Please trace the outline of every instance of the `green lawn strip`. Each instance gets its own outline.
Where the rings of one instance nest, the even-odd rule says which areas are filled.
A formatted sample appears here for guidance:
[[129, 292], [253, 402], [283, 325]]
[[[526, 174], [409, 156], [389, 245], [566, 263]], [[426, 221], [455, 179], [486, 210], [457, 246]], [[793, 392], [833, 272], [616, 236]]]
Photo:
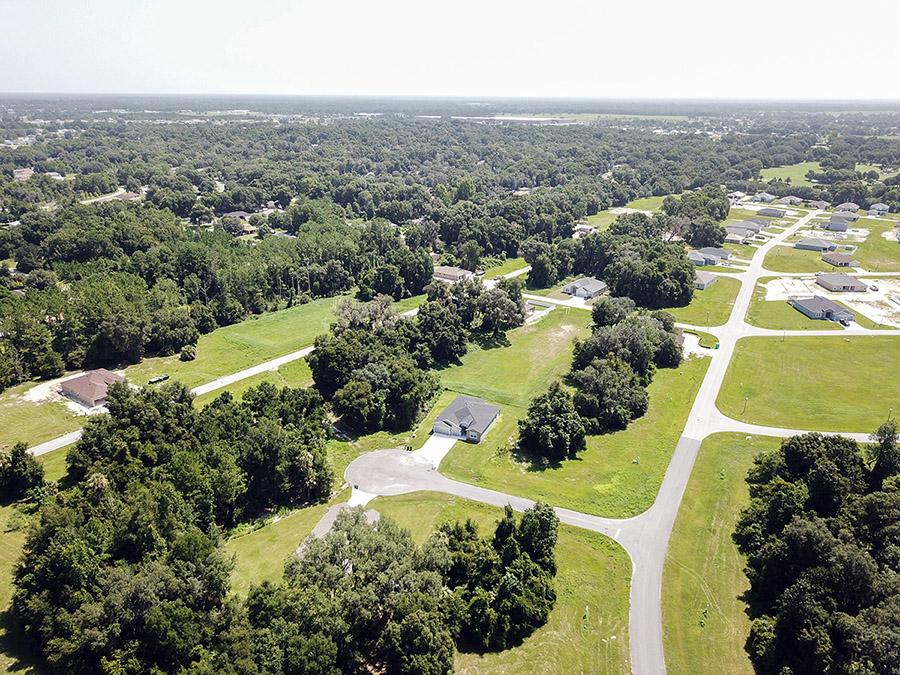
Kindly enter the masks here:
[[484, 279], [492, 279], [514, 272], [527, 266], [529, 264], [522, 258], [516, 257], [518, 258], [510, 258], [506, 260], [501, 264], [485, 270]]
[[650, 405], [646, 415], [633, 423], [624, 431], [588, 438], [587, 449], [575, 459], [547, 469], [534, 468], [510, 452], [510, 440], [516, 435], [516, 421], [526, 413], [524, 408], [501, 406], [501, 418], [480, 444], [456, 443], [440, 466], [441, 472], [451, 478], [593, 514], [617, 517], [628, 517], [644, 511], [652, 504], [709, 362], [708, 358], [692, 358], [685, 361], [676, 369], [659, 369], [649, 387]]
[[591, 314], [583, 310], [557, 307], [541, 320], [513, 330], [507, 334], [509, 345], [481, 347], [470, 343], [469, 351], [462, 359], [461, 365], [449, 367], [439, 372], [445, 388], [484, 398], [491, 402], [522, 406], [527, 406], [530, 400], [547, 389], [550, 383], [564, 375], [569, 367], [575, 337], [587, 337]]
[[854, 223], [854, 227], [869, 229], [869, 234], [863, 242], [859, 243], [857, 250], [851, 255], [860, 262], [860, 266], [869, 272], [895, 272], [900, 271], [900, 245], [899, 241], [886, 239], [881, 235], [885, 232], [895, 229], [893, 223], [864, 218]]
[[765, 168], [759, 172], [763, 181], [768, 181], [778, 179], [785, 180], [790, 179], [791, 184], [797, 186], [810, 186], [814, 184], [806, 178], [806, 174], [810, 171], [821, 172], [820, 162], [810, 161], [785, 166]]
[[236, 324], [218, 329], [200, 338], [197, 347], [197, 359], [187, 362], [180, 361], [178, 355], [146, 359], [126, 370], [126, 376], [133, 383], [140, 385], [146, 384], [149, 378], [156, 375], [167, 374], [173, 379], [193, 387], [309, 346], [317, 335], [326, 332], [334, 317], [333, 310], [341, 297], [320, 299], [293, 308], [261, 315]]
[[651, 197], [638, 198], [626, 204], [626, 208], [650, 211], [657, 211], [661, 209], [664, 200], [666, 196], [653, 196]]
[[546, 288], [534, 288], [526, 285], [525, 293], [543, 296], [552, 296], [558, 299], [567, 299], [571, 296], [562, 293], [562, 288], [579, 278], [578, 276], [570, 275], [561, 280], [553, 286]]
[[766, 255], [763, 265], [765, 269], [775, 272], [802, 272], [835, 271], [834, 267], [821, 259], [821, 252], [815, 251], [798, 249], [786, 246], [774, 246]]
[[43, 465], [45, 480], [55, 482], [62, 478], [65, 474], [67, 470], [66, 461], [66, 457], [71, 446], [58, 449], [41, 455], [36, 458]]
[[587, 216], [583, 219], [585, 223], [595, 228], [600, 231], [604, 231], [609, 228], [618, 216], [618, 215], [605, 210], [592, 215]]
[[723, 244], [723, 248], [730, 251], [735, 255], [746, 260], [750, 260], [754, 255], [757, 249], [756, 247], [750, 245], [738, 244], [729, 244]]
[[744, 560], [731, 538], [740, 511], [749, 501], [745, 477], [755, 455], [779, 447], [780, 439], [720, 433], [707, 437], [701, 446], [680, 506], [669, 544], [663, 578], [662, 607], [666, 665], [669, 673], [687, 675], [706, 671], [712, 663], [718, 672], [732, 674], [753, 673], [752, 667], [743, 647], [751, 625], [740, 596], [749, 587], [744, 572]]
[[711, 271], [729, 273], [738, 274], [746, 271], [747, 267], [743, 265], [736, 264], [732, 264], [728, 266], [719, 265], [705, 266], [698, 268], [703, 271]]
[[694, 289], [693, 298], [686, 307], [667, 309], [679, 322], [700, 326], [718, 326], [726, 323], [729, 317], [741, 284], [739, 280], [731, 278], [718, 277], [712, 285], [703, 290]]
[[[427, 295], [423, 293], [418, 295], [407, 298], [393, 303], [393, 309], [398, 313], [404, 313], [417, 308], [426, 301]], [[324, 330], [320, 332], [326, 332]]]
[[714, 349], [719, 341], [714, 335], [703, 331], [691, 329], [687, 329], [683, 332], [692, 334], [697, 336], [699, 344], [702, 347], [710, 349]]
[[900, 378], [889, 376], [900, 369], [900, 354], [895, 337], [874, 335], [846, 337], [838, 335], [809, 337], [752, 337], [739, 340], [717, 400], [717, 406], [725, 415], [750, 423], [798, 429], [870, 433], [887, 418], [890, 410], [900, 408]]
[[22, 398], [23, 394], [38, 383], [30, 382], [21, 384], [6, 390], [0, 396], [0, 449], [11, 447], [17, 442], [23, 441], [32, 446], [52, 439], [75, 430], [83, 425], [84, 418], [71, 412], [62, 401], [45, 401], [38, 403], [29, 402]]
[[838, 331], [842, 329], [840, 325], [831, 321], [811, 319], [798, 310], [788, 304], [787, 300], [765, 300], [766, 290], [764, 285], [778, 277], [763, 277], [758, 280], [754, 293], [745, 318], [746, 322], [754, 326], [776, 330], [833, 330]]
[[21, 637], [10, 635], [7, 611], [13, 595], [13, 570], [21, 554], [28, 530], [29, 517], [21, 511], [17, 504], [0, 506], [0, 672], [22, 672], [31, 673], [36, 672], [28, 655], [22, 650]]
[[312, 385], [312, 375], [305, 359], [299, 359], [283, 365], [274, 371], [269, 371], [252, 376], [208, 393], [196, 397], [193, 404], [197, 407], [203, 407], [226, 391], [230, 392], [239, 401], [245, 392], [249, 389], [265, 382], [269, 382], [279, 388], [283, 387], [304, 388]]
[[[629, 671], [628, 618], [628, 602], [631, 565], [626, 553], [613, 541], [596, 533], [561, 525], [556, 551], [558, 573], [555, 582], [557, 600], [546, 624], [518, 646], [501, 652], [484, 654], [460, 653], [457, 657], [455, 670], [460, 673], [620, 673]], [[452, 496], [426, 492], [373, 500], [369, 506], [409, 530], [416, 542], [422, 542], [442, 522], [471, 519], [478, 524], [482, 535], [490, 534], [502, 513], [500, 509]]]

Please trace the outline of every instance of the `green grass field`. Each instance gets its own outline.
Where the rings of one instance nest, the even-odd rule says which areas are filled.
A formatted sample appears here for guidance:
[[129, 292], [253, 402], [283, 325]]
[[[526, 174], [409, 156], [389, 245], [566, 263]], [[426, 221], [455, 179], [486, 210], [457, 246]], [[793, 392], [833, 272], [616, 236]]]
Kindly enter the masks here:
[[526, 281], [526, 287], [524, 293], [546, 297], [552, 297], [558, 299], [568, 299], [571, 297], [561, 292], [562, 288], [580, 277], [571, 275], [560, 280], [553, 286], [545, 288], [536, 288], [528, 286]]
[[30, 667], [30, 661], [20, 653], [15, 640], [9, 634], [6, 613], [12, 598], [13, 590], [12, 579], [14, 567], [19, 558], [26, 538], [28, 518], [22, 513], [17, 505], [0, 506], [0, 672], [34, 672]]
[[860, 243], [858, 249], [852, 254], [860, 263], [861, 267], [868, 271], [875, 272], [895, 272], [900, 271], [900, 244], [897, 240], [886, 240], [881, 234], [895, 229], [892, 223], [863, 218], [854, 224], [855, 227], [868, 229], [870, 233], [866, 239]]
[[[594, 227], [601, 231], [608, 229], [620, 214], [611, 213], [608, 209], [592, 215], [587, 216], [583, 219], [585, 223]], [[638, 198], [626, 204], [624, 208], [629, 208], [648, 211], [658, 211], [661, 207], [665, 196]]]
[[739, 340], [717, 400], [717, 406], [726, 415], [745, 422], [796, 429], [871, 433], [887, 418], [891, 408], [900, 410], [900, 379], [889, 375], [900, 371], [900, 355], [896, 338], [888, 336], [866, 336], [844, 337], [838, 335], [810, 337], [752, 337]]
[[739, 280], [719, 276], [712, 285], [703, 290], [694, 290], [693, 298], [688, 306], [666, 310], [674, 315], [677, 321], [697, 326], [719, 326], [727, 322], [741, 285]]
[[753, 246], [745, 244], [732, 244], [728, 243], [723, 245], [724, 249], [731, 251], [734, 256], [746, 260], [750, 260], [755, 255], [757, 248]]
[[742, 434], [714, 434], [703, 441], [682, 500], [671, 537], [664, 569], [662, 604], [665, 656], [668, 673], [683, 675], [705, 672], [713, 663], [717, 672], [731, 675], [752, 673], [752, 667], [743, 647], [751, 625], [739, 596], [747, 589], [748, 583], [743, 571], [744, 561], [731, 538], [740, 510], [749, 502], [745, 477], [756, 454], [778, 448], [780, 440], [768, 437], [747, 437]]
[[[517, 647], [497, 653], [484, 654], [458, 653], [455, 670], [460, 673], [621, 673], [629, 671], [628, 618], [628, 601], [631, 565], [627, 555], [616, 543], [602, 535], [563, 525], [559, 529], [557, 552], [558, 573], [555, 584], [557, 601], [547, 623]], [[409, 531], [417, 542], [423, 542], [436, 526], [444, 522], [470, 518], [477, 523], [483, 536], [493, 531], [494, 525], [501, 515], [500, 509], [447, 495], [423, 492], [396, 497], [375, 499], [370, 505], [384, 516], [392, 518]]]
[[841, 326], [835, 322], [811, 319], [789, 305], [786, 300], [765, 300], [766, 293], [764, 285], [777, 277], [763, 277], [758, 280], [754, 293], [745, 318], [746, 322], [754, 326], [776, 330], [841, 330]]
[[719, 340], [712, 334], [703, 331], [690, 329], [683, 332], [692, 334], [698, 337], [699, 346], [710, 349], [714, 349]]
[[527, 266], [527, 262], [522, 258], [509, 258], [499, 265], [485, 270], [484, 279], [492, 279], [522, 269]]
[[445, 388], [484, 398], [492, 402], [526, 407], [530, 400], [547, 389], [551, 382], [560, 377], [569, 369], [574, 338], [587, 336], [591, 313], [583, 310], [558, 307], [539, 321], [513, 330], [508, 333], [509, 346], [480, 347], [472, 343], [460, 366], [452, 366], [439, 372]]
[[195, 398], [193, 403], [198, 407], [203, 407], [224, 392], [229, 391], [237, 400], [241, 399], [244, 393], [249, 389], [265, 382], [269, 382], [280, 388], [286, 386], [296, 388], [304, 388], [312, 385], [312, 375], [305, 359], [299, 359], [279, 367], [276, 371], [270, 371], [253, 376]]
[[817, 251], [803, 250], [785, 246], [774, 246], [766, 255], [763, 265], [765, 269], [774, 272], [802, 272], [833, 271], [835, 268], [821, 259], [821, 253]]
[[333, 319], [333, 310], [340, 298], [323, 298], [303, 305], [249, 319], [237, 324], [221, 328], [201, 337], [197, 346], [197, 357], [194, 361], [182, 362], [177, 355], [147, 359], [127, 369], [126, 376], [134, 384], [143, 385], [154, 375], [169, 374], [171, 378], [193, 387], [310, 345], [318, 334], [325, 333]]
[[767, 181], [775, 179], [790, 180], [792, 185], [803, 186], [810, 186], [814, 184], [806, 178], [806, 173], [811, 170], [817, 172], [821, 171], [821, 165], [817, 162], [804, 162], [796, 164], [762, 169], [760, 173], [763, 181]]
[[[451, 478], [593, 514], [617, 517], [627, 517], [644, 511], [654, 500], [696, 394], [708, 366], [709, 359], [691, 358], [676, 369], [660, 369], [649, 387], [650, 405], [646, 415], [632, 423], [627, 430], [606, 435], [588, 437], [588, 448], [576, 459], [551, 468], [537, 469], [512, 453], [510, 441], [516, 434], [516, 421], [526, 413], [523, 407], [501, 406], [501, 418], [480, 444], [457, 443], [440, 465], [441, 472]], [[472, 389], [479, 387], [478, 374], [472, 371]], [[464, 373], [460, 372], [460, 391], [466, 391], [462, 383]], [[511, 382], [512, 391], [516, 391], [516, 382]]]
[[47, 441], [77, 429], [83, 424], [84, 418], [70, 412], [64, 403], [47, 401], [40, 403], [32, 403], [21, 398], [23, 394], [38, 383], [32, 382], [21, 384], [6, 390], [0, 397], [0, 449], [11, 447], [18, 441], [25, 441], [31, 446]]

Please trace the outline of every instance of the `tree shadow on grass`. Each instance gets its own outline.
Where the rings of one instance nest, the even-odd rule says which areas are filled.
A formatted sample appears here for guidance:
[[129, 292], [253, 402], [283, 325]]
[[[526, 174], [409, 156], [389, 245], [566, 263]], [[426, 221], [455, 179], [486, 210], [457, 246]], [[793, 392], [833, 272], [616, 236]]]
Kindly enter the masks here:
[[543, 456], [523, 449], [517, 445], [515, 445], [505, 450], [517, 464], [526, 465], [528, 473], [541, 473], [548, 470], [555, 470], [563, 468], [566, 464], [579, 462], [583, 461], [580, 456], [570, 457], [563, 460], [551, 460]]
[[10, 661], [6, 665], [6, 672], [17, 673], [26, 673], [34, 675], [40, 675], [48, 671], [39, 665], [38, 657], [27, 646], [27, 640], [18, 623], [8, 609], [0, 613], [0, 657], [4, 657]]
[[494, 335], [488, 335], [476, 334], [472, 336], [472, 341], [482, 349], [487, 350], [512, 346], [506, 334]]

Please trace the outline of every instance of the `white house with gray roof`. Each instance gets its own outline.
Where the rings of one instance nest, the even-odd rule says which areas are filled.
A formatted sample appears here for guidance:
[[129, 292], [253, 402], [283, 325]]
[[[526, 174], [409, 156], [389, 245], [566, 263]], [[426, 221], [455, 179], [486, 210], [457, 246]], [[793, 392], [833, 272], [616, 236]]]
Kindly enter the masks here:
[[816, 283], [831, 292], [862, 292], [866, 291], [868, 287], [863, 281], [849, 275], [842, 273], [827, 273], [816, 276]]
[[562, 292], [574, 296], [588, 299], [593, 298], [607, 291], [608, 287], [606, 283], [593, 277], [583, 277], [563, 287]]
[[889, 212], [889, 205], [882, 203], [877, 203], [870, 205], [868, 213], [871, 216], [883, 216]]
[[433, 424], [433, 433], [479, 443], [499, 415], [500, 411], [499, 407], [488, 404], [481, 398], [459, 395], [438, 415]]
[[810, 250], [823, 252], [826, 251], [834, 251], [838, 248], [835, 243], [816, 238], [802, 238], [795, 243], [794, 248], [804, 250]]
[[699, 290], [704, 290], [717, 281], [717, 276], [709, 272], [700, 271], [696, 271], [695, 278], [694, 287]]
[[826, 298], [819, 296], [813, 296], [809, 297], [804, 297], [790, 298], [787, 303], [811, 319], [822, 320], [828, 320], [843, 323], [848, 323], [854, 319], [854, 314], [849, 310]]

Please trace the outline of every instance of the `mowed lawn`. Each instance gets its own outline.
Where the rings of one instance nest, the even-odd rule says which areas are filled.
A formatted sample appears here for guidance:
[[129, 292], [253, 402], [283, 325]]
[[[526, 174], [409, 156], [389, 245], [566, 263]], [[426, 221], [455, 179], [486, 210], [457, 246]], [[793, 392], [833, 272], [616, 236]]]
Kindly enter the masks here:
[[312, 344], [316, 336], [327, 331], [334, 318], [334, 309], [342, 297], [320, 299], [288, 309], [261, 315], [214, 331], [200, 338], [197, 347], [197, 359], [187, 362], [180, 361], [178, 355], [146, 359], [126, 370], [126, 377], [134, 384], [142, 385], [155, 375], [166, 374], [190, 387], [196, 386], [303, 348]]
[[47, 441], [77, 429], [83, 425], [85, 418], [71, 412], [64, 403], [57, 401], [46, 401], [39, 403], [33, 403], [21, 398], [26, 392], [38, 383], [31, 382], [21, 384], [6, 390], [0, 396], [0, 450], [10, 447], [21, 440], [31, 446]]
[[664, 569], [662, 599], [664, 642], [667, 671], [675, 675], [690, 675], [707, 671], [712, 663], [717, 671], [729, 675], [753, 673], [752, 667], [743, 647], [751, 625], [740, 597], [749, 585], [743, 570], [744, 560], [731, 539], [740, 511], [749, 501], [745, 477], [755, 455], [778, 448], [780, 440], [769, 437], [747, 437], [743, 434], [714, 434], [703, 441], [682, 500], [671, 537]]
[[835, 322], [811, 319], [788, 304], [786, 300], [765, 300], [766, 294], [765, 284], [771, 281], [777, 277], [765, 277], [758, 280], [754, 293], [745, 318], [746, 322], [754, 326], [776, 330], [841, 330], [841, 326]]
[[[440, 465], [440, 472], [454, 479], [593, 514], [616, 517], [628, 517], [646, 510], [654, 500], [696, 394], [708, 366], [709, 359], [693, 358], [683, 362], [677, 369], [659, 369], [649, 388], [650, 404], [647, 414], [634, 422], [624, 431], [588, 438], [587, 448], [579, 457], [548, 468], [533, 467], [526, 459], [518, 457], [511, 449], [517, 430], [517, 420], [525, 414], [525, 407], [501, 406], [501, 418], [480, 444], [456, 443]], [[512, 393], [516, 391], [517, 382], [508, 383]]]
[[546, 316], [534, 323], [509, 331], [507, 335], [510, 345], [481, 347], [470, 343], [469, 351], [462, 359], [462, 365], [449, 367], [439, 372], [443, 385], [447, 388], [458, 392], [481, 397], [491, 402], [527, 407], [530, 400], [547, 389], [552, 382], [565, 374], [569, 370], [575, 337], [585, 337], [589, 334], [590, 312], [579, 309], [557, 307]]
[[[546, 624], [518, 646], [501, 652], [483, 654], [459, 653], [455, 664], [457, 673], [629, 673], [628, 602], [631, 566], [628, 556], [615, 542], [599, 534], [561, 524], [556, 551], [558, 570], [555, 585], [557, 600]], [[490, 535], [502, 513], [500, 509], [448, 495], [422, 492], [396, 497], [375, 499], [369, 504], [384, 517], [392, 518], [409, 531], [416, 542], [421, 544], [440, 523], [471, 519], [478, 524], [482, 536]]]
[[516, 271], [524, 268], [528, 266], [528, 263], [522, 258], [516, 257], [518, 258], [510, 258], [498, 265], [485, 270], [484, 279], [493, 279]]
[[703, 290], [694, 289], [692, 301], [687, 306], [667, 310], [675, 317], [678, 322], [699, 326], [720, 326], [727, 322], [741, 285], [740, 281], [736, 279], [718, 276], [712, 285]]
[[198, 396], [194, 400], [194, 406], [203, 407], [227, 390], [238, 400], [242, 399], [244, 393], [249, 389], [265, 382], [269, 382], [279, 388], [285, 387], [302, 388], [310, 386], [313, 381], [311, 371], [305, 359], [299, 359], [283, 365], [274, 371], [269, 371], [252, 376], [208, 393]]
[[886, 420], [891, 409], [900, 410], [900, 351], [897, 339], [889, 336], [844, 336], [808, 337], [752, 337], [739, 340], [717, 400], [717, 406], [725, 415], [750, 423], [796, 429], [871, 433]]
[[796, 272], [811, 273], [821, 271], [836, 271], [836, 268], [822, 260], [820, 252], [793, 248], [788, 246], [774, 246], [766, 255], [763, 265], [765, 269], [774, 272]]
[[810, 186], [814, 184], [806, 178], [806, 173], [810, 171], [821, 172], [821, 167], [819, 162], [810, 161], [789, 165], [762, 169], [760, 173], [763, 181], [767, 181], [775, 179], [788, 180], [789, 178], [792, 185], [801, 186]]

